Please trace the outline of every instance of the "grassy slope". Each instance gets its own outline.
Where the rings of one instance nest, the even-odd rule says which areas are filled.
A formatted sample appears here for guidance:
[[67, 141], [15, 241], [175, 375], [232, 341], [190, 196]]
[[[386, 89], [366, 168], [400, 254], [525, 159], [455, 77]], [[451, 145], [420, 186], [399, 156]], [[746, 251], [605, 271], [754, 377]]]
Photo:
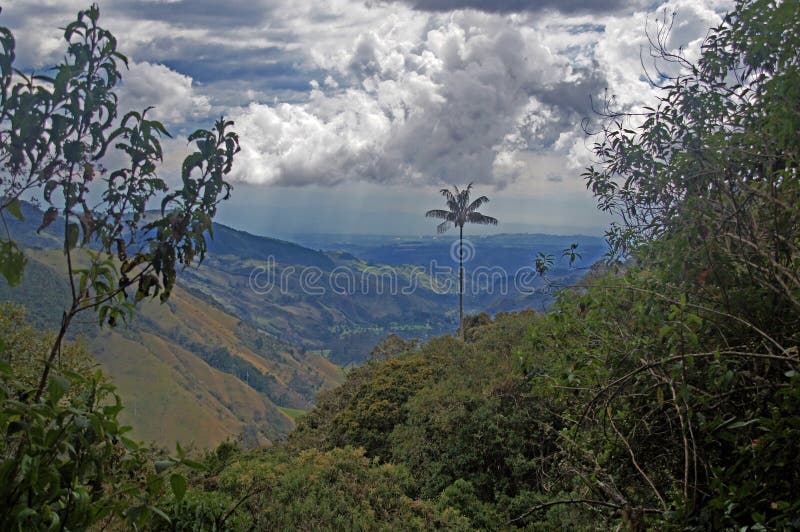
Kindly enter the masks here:
[[[76, 329], [85, 335], [87, 344], [118, 386], [127, 407], [122, 418], [134, 427], [134, 436], [170, 447], [178, 440], [205, 448], [246, 431], [250, 443], [263, 443], [287, 433], [295, 425], [292, 418], [279, 407], [308, 409], [317, 391], [341, 382], [342, 376], [338, 368], [317, 354], [308, 353], [276, 340], [225, 312], [214, 302], [178, 286], [167, 304], [148, 302], [143, 305], [130, 327], [99, 331], [92, 323], [94, 317], [88, 314], [80, 317]], [[39, 326], [54, 328], [63, 305], [66, 280], [60, 273], [63, 259], [58, 251], [28, 250], [29, 263], [22, 286], [10, 290], [5, 286], [0, 287], [0, 297], [27, 305], [30, 316]], [[268, 391], [260, 393], [241, 379], [213, 367], [202, 359], [215, 349], [224, 349], [233, 356], [248, 361], [251, 367], [269, 377], [271, 384]]]
[[[204, 448], [242, 431], [244, 425], [231, 410], [214, 396], [213, 390], [218, 389], [221, 382], [236, 387], [235, 383], [228, 382], [232, 377], [222, 374], [197, 359], [174, 350], [155, 339], [154, 346], [127, 339], [115, 332], [102, 334], [92, 345], [98, 359], [112, 376], [124, 396], [126, 409], [121, 416], [123, 421], [132, 425], [136, 437], [169, 445], [174, 441], [191, 442]], [[250, 401], [250, 409], [257, 408], [262, 401], [259, 397], [247, 397]]]

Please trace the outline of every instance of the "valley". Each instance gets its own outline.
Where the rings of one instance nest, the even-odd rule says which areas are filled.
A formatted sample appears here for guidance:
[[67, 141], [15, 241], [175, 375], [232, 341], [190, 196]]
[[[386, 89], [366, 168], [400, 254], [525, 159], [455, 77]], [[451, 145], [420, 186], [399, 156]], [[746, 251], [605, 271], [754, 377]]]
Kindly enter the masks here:
[[[135, 436], [170, 448], [177, 441], [206, 448], [228, 438], [239, 438], [249, 446], [279, 440], [291, 430], [297, 416], [311, 408], [318, 392], [340, 384], [345, 374], [341, 367], [362, 363], [379, 341], [391, 334], [424, 340], [457, 330], [456, 268], [450, 255], [452, 239], [376, 237], [304, 235], [310, 247], [244, 232], [215, 223], [207, 257], [199, 267], [182, 270], [178, 284], [167, 304], [147, 300], [128, 325], [99, 329], [90, 314], [83, 315], [75, 326], [73, 338], [81, 337], [120, 389], [127, 405], [121, 419], [135, 427]], [[543, 235], [500, 235], [476, 238], [475, 262], [464, 265], [467, 280], [478, 268], [496, 267], [498, 272], [511, 272], [508, 277], [480, 278], [474, 289], [465, 282], [465, 300], [468, 313], [505, 311], [528, 307], [544, 308], [553, 295], [539, 287], [531, 295], [517, 291], [512, 274], [529, 264], [534, 249], [556, 254], [570, 237], [550, 237]], [[28, 265], [21, 286], [11, 289], [0, 281], [0, 298], [26, 306], [29, 319], [43, 330], [55, 328], [67, 299], [68, 285], [56, 234], [64, 228], [58, 221], [41, 234], [35, 230], [44, 213], [24, 203], [25, 222], [11, 220], [11, 230], [27, 248]], [[600, 238], [579, 237], [588, 259], [595, 260], [603, 253]], [[555, 268], [552, 278], [566, 284], [583, 275], [583, 269]], [[436, 261], [442, 268], [438, 279], [430, 265]]]

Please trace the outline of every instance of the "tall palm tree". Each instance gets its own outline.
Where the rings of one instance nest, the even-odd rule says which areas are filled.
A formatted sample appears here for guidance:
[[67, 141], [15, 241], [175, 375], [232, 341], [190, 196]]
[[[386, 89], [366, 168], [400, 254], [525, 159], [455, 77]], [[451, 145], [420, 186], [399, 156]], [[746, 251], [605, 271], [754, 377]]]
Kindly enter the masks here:
[[463, 228], [465, 224], [470, 223], [485, 225], [497, 225], [498, 219], [478, 213], [477, 209], [490, 200], [485, 196], [481, 196], [470, 203], [470, 195], [472, 187], [472, 182], [465, 189], [459, 190], [457, 186], [452, 186], [452, 191], [445, 188], [440, 191], [446, 201], [448, 210], [435, 209], [427, 211], [425, 217], [445, 220], [437, 226], [437, 233], [444, 233], [452, 225], [459, 227], [459, 330], [462, 337], [464, 333], [463, 328]]

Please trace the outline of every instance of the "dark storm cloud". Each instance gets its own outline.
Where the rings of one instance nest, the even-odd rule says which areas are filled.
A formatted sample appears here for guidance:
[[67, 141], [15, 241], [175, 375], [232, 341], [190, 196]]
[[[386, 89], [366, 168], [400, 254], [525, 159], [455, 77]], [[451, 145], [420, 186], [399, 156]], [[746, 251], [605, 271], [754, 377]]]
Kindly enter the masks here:
[[597, 67], [591, 70], [587, 69], [578, 70], [580, 77], [575, 80], [557, 82], [550, 90], [540, 92], [537, 96], [542, 103], [555, 106], [578, 115], [587, 116], [593, 113], [591, 98], [596, 97], [608, 86], [608, 82], [603, 72]]
[[130, 0], [126, 0], [108, 7], [108, 11], [134, 18], [168, 22], [180, 27], [200, 27], [227, 29], [234, 27], [251, 27], [259, 24], [268, 19], [273, 11], [273, 2], [257, 1], [235, 1], [231, 2], [216, 0], [181, 0], [173, 2], [146, 2]]
[[[199, 91], [214, 112], [225, 112], [225, 108], [242, 105], [242, 96], [259, 100], [295, 101], [307, 93], [310, 79], [322, 75], [308, 60], [304, 51], [296, 46], [299, 37], [276, 12], [277, 0], [266, 2], [226, 2], [199, 0], [171, 2], [118, 0], [101, 4], [101, 25], [112, 30], [132, 64], [130, 71], [123, 71], [123, 83], [129, 84], [125, 95], [138, 104], [145, 94], [159, 108], [165, 109], [165, 103], [173, 104], [172, 95], [185, 95], [191, 103]], [[65, 0], [55, 5], [33, 1], [13, 3], [0, 13], [0, 23], [15, 29], [18, 41], [16, 66], [24, 71], [41, 71], [61, 60], [65, 49], [61, 29], [86, 5], [78, 0]], [[135, 68], [135, 64], [163, 65], [173, 72], [150, 68]], [[173, 121], [178, 119], [177, 113], [187, 110], [185, 106], [176, 106], [173, 112], [166, 113]], [[159, 88], [157, 95], [147, 90], [147, 83]], [[146, 84], [135, 79], [144, 77]], [[199, 109], [209, 109], [207, 104]]]
[[271, 79], [277, 82], [276, 88], [284, 88], [297, 86], [302, 76], [302, 89], [308, 88], [308, 75], [298, 76], [296, 63], [302, 59], [301, 55], [289, 52], [277, 46], [254, 46], [244, 49], [234, 46], [215, 43], [206, 43], [182, 36], [159, 36], [137, 50], [137, 55], [148, 60], [157, 60], [170, 68], [190, 76], [196, 81], [202, 83], [236, 80], [258, 80], [271, 85]]
[[573, 0], [385, 0], [381, 3], [401, 2], [417, 10], [425, 11], [444, 12], [463, 9], [472, 9], [489, 13], [513, 13], [553, 11], [568, 14], [582, 14], [591, 13], [606, 14], [630, 7], [635, 3], [627, 0], [595, 0], [591, 1]]
[[523, 161], [516, 156], [518, 152], [558, 149], [579, 126], [581, 119], [590, 110], [590, 99], [608, 83], [598, 69], [571, 65], [565, 58], [552, 54], [535, 30], [481, 14], [477, 15], [460, 15], [426, 31], [424, 40], [413, 44], [379, 32], [363, 33], [338, 60], [335, 70], [350, 83], [345, 91], [328, 91], [317, 81], [309, 101], [293, 105], [252, 105], [235, 118], [242, 129], [243, 151], [236, 176], [244, 181], [285, 185], [334, 184], [353, 179], [385, 183], [417, 182], [428, 183], [465, 179], [505, 186], [527, 171]]

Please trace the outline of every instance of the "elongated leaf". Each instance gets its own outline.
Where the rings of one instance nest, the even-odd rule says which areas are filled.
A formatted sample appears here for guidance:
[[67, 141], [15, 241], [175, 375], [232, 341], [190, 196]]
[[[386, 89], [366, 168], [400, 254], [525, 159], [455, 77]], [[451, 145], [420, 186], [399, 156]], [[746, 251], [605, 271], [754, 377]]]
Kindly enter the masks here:
[[154, 506], [149, 507], [149, 508], [152, 512], [156, 514], [162, 518], [168, 523], [172, 523], [170, 519], [163, 511], [156, 507]]
[[70, 223], [67, 228], [66, 239], [65, 243], [68, 249], [73, 249], [77, 245], [80, 233], [79, 226], [75, 223]]
[[24, 216], [21, 210], [21, 205], [18, 199], [14, 198], [6, 207], [6, 210], [16, 218], [21, 221], [24, 221]]
[[[58, 214], [58, 209], [54, 207], [51, 207], [44, 213], [41, 225], [37, 229], [37, 233], [39, 233], [43, 230], [47, 228], [57, 218]], [[47, 184], [50, 185], [50, 183]]]
[[759, 421], [758, 419], [752, 419], [748, 421], [738, 421], [733, 423], [728, 426], [729, 429], [737, 429], [746, 427], [755, 423]]

